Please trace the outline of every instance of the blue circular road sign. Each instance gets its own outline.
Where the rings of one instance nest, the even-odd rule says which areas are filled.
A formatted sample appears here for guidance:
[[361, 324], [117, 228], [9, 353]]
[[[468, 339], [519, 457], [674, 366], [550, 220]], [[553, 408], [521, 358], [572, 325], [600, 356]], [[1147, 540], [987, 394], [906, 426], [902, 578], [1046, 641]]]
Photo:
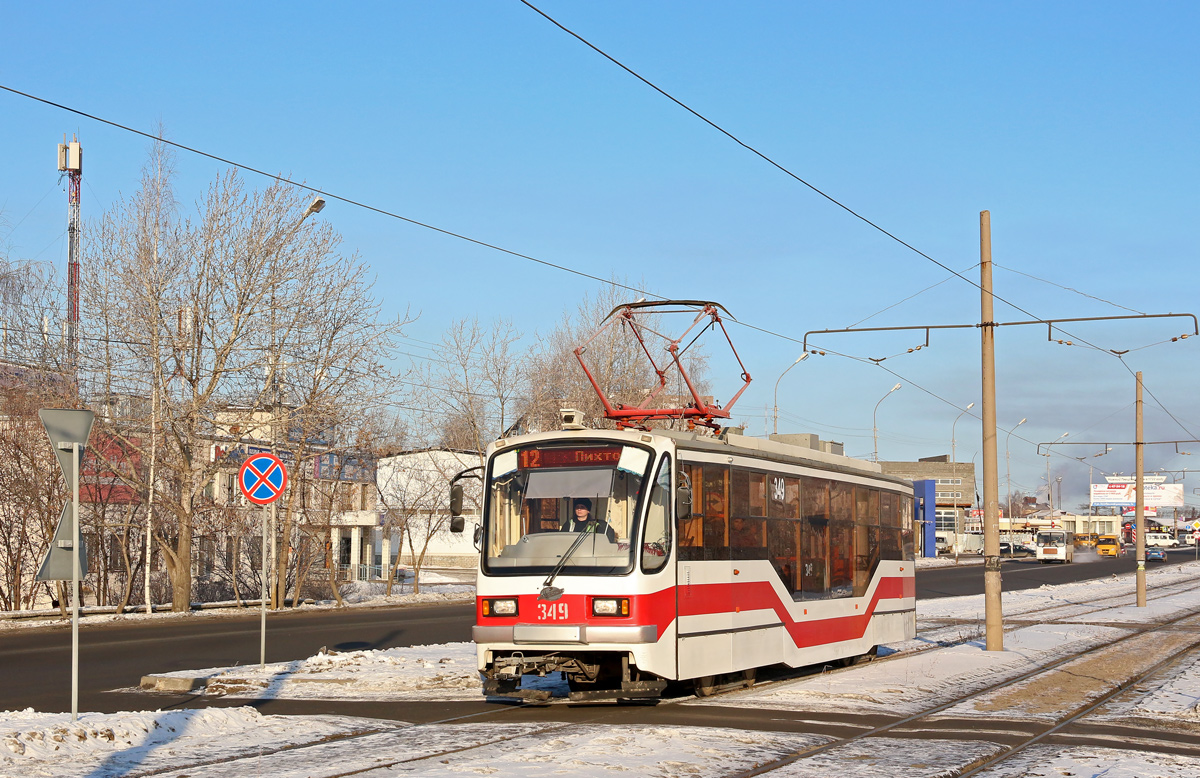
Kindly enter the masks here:
[[280, 497], [287, 485], [287, 471], [282, 461], [271, 453], [259, 453], [248, 458], [242, 465], [239, 472], [239, 483], [242, 492], [249, 501], [257, 505], [267, 505]]

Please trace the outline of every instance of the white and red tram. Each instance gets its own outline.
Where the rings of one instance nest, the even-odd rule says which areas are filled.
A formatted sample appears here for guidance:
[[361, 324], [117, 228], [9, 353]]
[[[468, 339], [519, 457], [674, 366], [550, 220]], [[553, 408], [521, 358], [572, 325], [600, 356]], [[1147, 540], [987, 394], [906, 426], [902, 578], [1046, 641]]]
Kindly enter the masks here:
[[[880, 644], [915, 636], [913, 494], [910, 482], [882, 474], [876, 464], [802, 447], [733, 435], [718, 437], [673, 431], [567, 429], [500, 440], [490, 445], [482, 475], [484, 490], [474, 635], [485, 694], [538, 698], [545, 692], [522, 686], [522, 679], [561, 671], [569, 681], [572, 699], [657, 697], [670, 681], [693, 681], [700, 695], [728, 683], [752, 683], [755, 668], [777, 664], [795, 667], [867, 656]], [[570, 524], [578, 497], [592, 504], [585, 529]]]

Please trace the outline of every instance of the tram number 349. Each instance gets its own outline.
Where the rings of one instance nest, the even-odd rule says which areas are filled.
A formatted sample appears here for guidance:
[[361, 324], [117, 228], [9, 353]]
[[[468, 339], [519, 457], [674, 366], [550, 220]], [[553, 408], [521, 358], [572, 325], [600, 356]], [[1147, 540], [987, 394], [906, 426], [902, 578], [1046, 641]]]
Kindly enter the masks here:
[[561, 603], [538, 603], [538, 619], [544, 621], [568, 620], [568, 604], [559, 602]]

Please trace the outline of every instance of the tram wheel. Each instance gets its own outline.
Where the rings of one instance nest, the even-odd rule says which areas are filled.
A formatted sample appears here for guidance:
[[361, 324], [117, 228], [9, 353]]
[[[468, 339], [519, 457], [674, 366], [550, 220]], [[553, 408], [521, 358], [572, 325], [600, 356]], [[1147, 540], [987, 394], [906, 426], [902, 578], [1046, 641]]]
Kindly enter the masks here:
[[747, 689], [755, 685], [757, 668], [751, 668], [743, 671], [743, 686]]
[[869, 662], [876, 658], [878, 653], [878, 646], [873, 646], [870, 650], [863, 654], [843, 658], [840, 662], [843, 667], [848, 667]]
[[697, 697], [706, 697], [711, 696], [715, 693], [717, 686], [717, 680], [716, 676], [703, 676], [695, 679], [695, 693]]

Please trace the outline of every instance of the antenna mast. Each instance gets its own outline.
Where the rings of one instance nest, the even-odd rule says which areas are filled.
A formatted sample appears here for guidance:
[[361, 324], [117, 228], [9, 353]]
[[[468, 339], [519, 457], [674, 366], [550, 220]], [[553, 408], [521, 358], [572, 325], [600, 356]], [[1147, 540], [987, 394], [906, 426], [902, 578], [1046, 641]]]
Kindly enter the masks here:
[[68, 143], [58, 144], [58, 171], [67, 173], [69, 182], [68, 253], [67, 320], [67, 357], [69, 370], [74, 378], [78, 374], [78, 342], [80, 265], [79, 258], [81, 233], [80, 192], [82, 173], [82, 147], [76, 136]]

